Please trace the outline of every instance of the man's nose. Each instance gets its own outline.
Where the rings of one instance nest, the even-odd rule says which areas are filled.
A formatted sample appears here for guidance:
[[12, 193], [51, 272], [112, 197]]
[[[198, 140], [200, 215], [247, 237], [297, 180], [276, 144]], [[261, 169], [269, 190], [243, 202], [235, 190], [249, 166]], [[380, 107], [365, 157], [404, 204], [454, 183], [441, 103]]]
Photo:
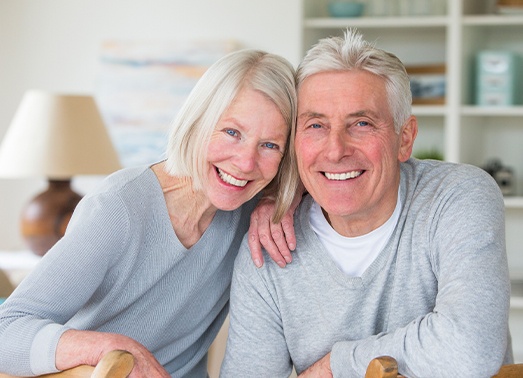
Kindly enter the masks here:
[[353, 145], [354, 141], [349, 134], [344, 131], [334, 131], [329, 134], [328, 141], [326, 148], [326, 153], [328, 158], [332, 161], [337, 161], [341, 160], [344, 156], [351, 155], [353, 151]]

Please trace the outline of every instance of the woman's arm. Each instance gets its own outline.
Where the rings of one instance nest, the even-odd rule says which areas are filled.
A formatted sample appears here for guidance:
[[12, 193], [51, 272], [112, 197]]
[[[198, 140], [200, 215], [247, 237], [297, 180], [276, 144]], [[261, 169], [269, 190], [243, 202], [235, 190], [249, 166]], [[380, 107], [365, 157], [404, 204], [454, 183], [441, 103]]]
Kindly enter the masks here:
[[304, 189], [300, 188], [293, 201], [290, 208], [284, 216], [281, 222], [277, 224], [273, 223], [271, 219], [275, 209], [275, 201], [269, 198], [262, 198], [257, 206], [251, 215], [250, 227], [248, 233], [248, 240], [251, 253], [251, 257], [257, 267], [261, 267], [264, 263], [262, 249], [263, 247], [275, 262], [282, 268], [293, 261], [291, 253], [296, 247], [296, 238], [294, 230], [294, 213], [300, 202], [303, 196]]
[[[56, 372], [55, 359], [56, 348], [61, 335], [70, 328], [67, 323], [90, 299], [103, 283], [111, 267], [125, 248], [129, 226], [124, 212], [117, 211], [118, 201], [111, 197], [106, 201], [83, 200], [78, 206], [72, 218], [65, 236], [47, 253], [32, 272], [18, 287], [0, 308], [0, 371], [18, 375], [30, 375]], [[103, 237], [109, 234], [113, 236]]]
[[134, 367], [129, 378], [170, 378], [170, 376], [163, 367], [156, 359], [143, 345], [128, 337], [123, 335], [90, 331], [67, 330], [61, 337], [58, 343], [56, 354], [56, 366], [58, 370], [64, 370], [84, 364], [94, 366], [100, 361], [105, 354], [112, 350], [125, 350], [131, 353], [135, 360]]

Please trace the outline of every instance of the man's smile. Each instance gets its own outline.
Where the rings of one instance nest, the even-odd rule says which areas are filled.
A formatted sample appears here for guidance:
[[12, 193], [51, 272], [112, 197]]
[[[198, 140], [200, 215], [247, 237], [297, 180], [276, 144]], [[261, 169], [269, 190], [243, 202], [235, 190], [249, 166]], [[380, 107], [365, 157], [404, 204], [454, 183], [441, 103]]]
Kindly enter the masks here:
[[361, 175], [364, 171], [360, 170], [356, 171], [352, 171], [343, 173], [335, 173], [323, 172], [326, 178], [330, 180], [342, 181], [355, 178]]

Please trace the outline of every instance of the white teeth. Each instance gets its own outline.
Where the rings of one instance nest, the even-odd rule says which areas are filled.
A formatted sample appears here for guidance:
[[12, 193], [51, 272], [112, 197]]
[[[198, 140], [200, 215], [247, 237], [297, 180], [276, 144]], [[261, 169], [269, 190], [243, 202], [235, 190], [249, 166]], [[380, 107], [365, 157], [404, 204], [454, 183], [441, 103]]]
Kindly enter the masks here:
[[341, 181], [357, 177], [362, 174], [362, 171], [351, 171], [353, 172], [339, 173], [331, 173], [325, 172], [325, 176], [330, 180], [336, 180]]
[[244, 187], [248, 182], [248, 180], [239, 180], [224, 172], [219, 169], [218, 168], [218, 172], [221, 179], [225, 182], [232, 185], [240, 187]]

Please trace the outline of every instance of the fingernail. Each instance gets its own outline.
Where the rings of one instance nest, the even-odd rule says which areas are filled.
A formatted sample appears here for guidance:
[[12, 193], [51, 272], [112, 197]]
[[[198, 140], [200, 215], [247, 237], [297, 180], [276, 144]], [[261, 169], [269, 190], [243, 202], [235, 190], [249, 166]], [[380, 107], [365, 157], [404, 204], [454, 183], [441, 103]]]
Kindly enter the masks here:
[[287, 257], [286, 255], [285, 260], [287, 263], [291, 263], [292, 261], [292, 257], [290, 256]]
[[260, 268], [262, 265], [261, 261], [259, 259], [255, 259], [254, 262], [256, 266], [256, 267]]
[[289, 249], [293, 251], [294, 251], [296, 247], [295, 246], [295, 245], [291, 243], [291, 244], [288, 245]]
[[283, 261], [279, 260], [278, 262], [277, 260], [277, 264], [282, 268], [284, 268], [286, 265], [287, 264]]

